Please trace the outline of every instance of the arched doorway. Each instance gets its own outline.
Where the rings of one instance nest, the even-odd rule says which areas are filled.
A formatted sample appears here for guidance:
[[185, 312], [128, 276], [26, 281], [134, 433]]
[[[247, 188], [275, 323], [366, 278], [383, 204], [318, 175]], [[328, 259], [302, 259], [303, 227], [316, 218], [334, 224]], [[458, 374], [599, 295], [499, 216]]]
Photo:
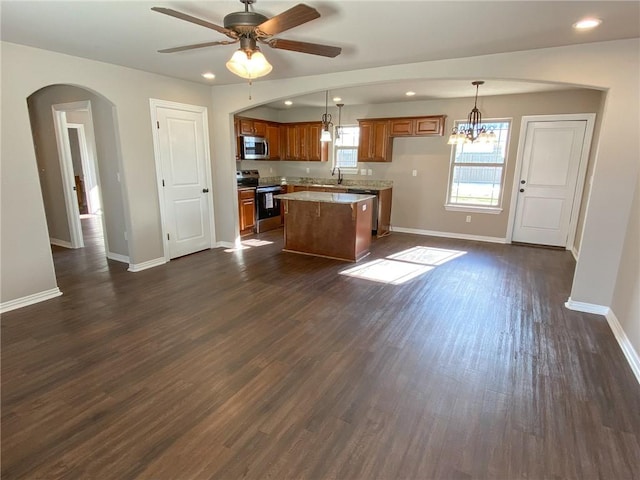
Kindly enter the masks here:
[[[86, 236], [92, 243], [92, 248], [98, 248], [100, 257], [128, 263], [129, 256], [126, 234], [123, 196], [116, 130], [114, 105], [103, 97], [87, 89], [72, 85], [50, 85], [31, 94], [27, 100], [46, 219], [51, 245], [73, 249], [84, 248]], [[88, 216], [81, 221], [80, 215], [82, 200], [86, 202]], [[80, 188], [85, 188], [86, 193], [79, 195]], [[74, 159], [74, 150], [81, 157]]]

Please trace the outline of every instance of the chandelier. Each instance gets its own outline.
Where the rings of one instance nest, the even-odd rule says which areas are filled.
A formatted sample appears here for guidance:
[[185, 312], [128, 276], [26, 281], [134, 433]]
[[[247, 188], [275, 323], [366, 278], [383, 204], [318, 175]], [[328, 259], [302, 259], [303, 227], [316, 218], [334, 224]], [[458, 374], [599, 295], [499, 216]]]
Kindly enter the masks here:
[[332, 121], [332, 116], [328, 112], [328, 89], [325, 96], [325, 112], [322, 116], [321, 123], [322, 121], [322, 131], [320, 139], [321, 142], [330, 142], [332, 139], [330, 130], [333, 126]]
[[482, 115], [480, 111], [477, 107], [478, 90], [480, 85], [484, 85], [485, 81], [473, 81], [472, 83], [476, 88], [474, 107], [469, 114], [466, 125], [461, 125], [458, 129], [454, 126], [451, 134], [447, 143], [451, 145], [458, 144], [472, 143], [476, 142], [481, 143], [494, 143], [498, 140], [491, 127], [488, 132], [486, 126], [482, 125]]

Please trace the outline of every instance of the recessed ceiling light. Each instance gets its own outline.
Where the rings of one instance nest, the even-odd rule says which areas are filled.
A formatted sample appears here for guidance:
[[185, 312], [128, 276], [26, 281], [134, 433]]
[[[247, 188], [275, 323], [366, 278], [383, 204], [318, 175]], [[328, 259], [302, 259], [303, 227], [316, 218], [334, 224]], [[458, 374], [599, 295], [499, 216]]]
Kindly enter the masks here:
[[343, 100], [342, 99], [341, 97], [333, 97], [333, 101], [335, 102], [339, 102]]
[[573, 28], [579, 30], [586, 30], [594, 28], [598, 26], [602, 23], [602, 20], [601, 20], [597, 18], [585, 18], [573, 24]]
[[215, 79], [215, 74], [214, 74], [210, 72], [206, 72], [202, 74], [202, 78], [203, 76], [206, 79], [210, 79], [208, 80]]
[[404, 95], [408, 96], [412, 96], [416, 95], [416, 92], [412, 91], [409, 91]]
[[284, 100], [284, 104], [288, 106], [290, 106], [294, 103], [290, 100], [286, 100], [285, 102]]

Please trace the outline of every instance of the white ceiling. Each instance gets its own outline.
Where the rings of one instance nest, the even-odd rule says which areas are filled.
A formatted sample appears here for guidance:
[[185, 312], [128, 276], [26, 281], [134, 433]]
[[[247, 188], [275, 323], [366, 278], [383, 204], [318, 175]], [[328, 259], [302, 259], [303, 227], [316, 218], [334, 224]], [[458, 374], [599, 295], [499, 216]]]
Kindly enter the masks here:
[[[275, 68], [267, 79], [278, 79], [422, 61], [462, 57], [591, 42], [640, 37], [640, 1], [415, 1], [303, 0], [321, 13], [320, 18], [281, 34], [276, 37], [343, 47], [341, 55], [334, 59], [263, 47], [263, 51]], [[222, 25], [224, 15], [245, 8], [238, 0], [210, 1], [1, 1], [1, 40], [120, 65], [187, 80], [215, 85], [245, 82], [228, 71], [224, 66], [238, 45], [217, 46], [170, 54], [156, 53], [160, 49], [208, 41], [227, 40], [225, 36], [207, 28], [151, 11], [151, 6], [165, 6]], [[331, 92], [344, 98], [346, 103], [379, 103], [404, 99], [404, 92], [410, 89], [418, 94], [412, 99], [445, 98], [474, 95], [470, 80], [466, 82], [410, 82]], [[551, 85], [488, 81], [481, 89], [481, 95], [519, 93], [559, 88]], [[299, 2], [258, 0], [252, 9], [270, 17], [287, 10]], [[570, 25], [586, 16], [597, 16], [603, 20], [601, 27], [589, 32], [576, 32]], [[316, 94], [295, 100], [297, 105], [324, 106], [324, 96]], [[205, 80], [200, 75], [208, 70], [216, 74], [215, 80]]]

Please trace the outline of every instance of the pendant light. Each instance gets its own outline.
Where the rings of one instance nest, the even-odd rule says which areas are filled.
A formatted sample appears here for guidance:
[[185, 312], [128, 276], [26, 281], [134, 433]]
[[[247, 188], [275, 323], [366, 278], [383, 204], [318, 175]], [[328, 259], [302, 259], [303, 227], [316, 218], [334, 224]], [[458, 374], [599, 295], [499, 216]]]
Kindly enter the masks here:
[[478, 90], [480, 85], [484, 85], [485, 81], [473, 81], [472, 83], [476, 88], [474, 107], [469, 114], [465, 130], [462, 125], [458, 129], [454, 126], [451, 134], [447, 143], [451, 145], [458, 144], [472, 143], [476, 142], [481, 143], [494, 143], [498, 140], [492, 128], [487, 133], [487, 128], [482, 123], [482, 115], [480, 111], [477, 107]]
[[330, 129], [331, 129], [333, 125], [331, 121], [332, 119], [331, 115], [328, 112], [328, 89], [325, 96], [325, 112], [322, 116], [321, 123], [322, 121], [322, 131], [320, 139], [321, 142], [329, 142], [332, 140], [331, 133]]
[[335, 139], [336, 143], [340, 141], [342, 136], [341, 116], [341, 112], [342, 108], [344, 105], [343, 103], [339, 103], [335, 105], [338, 107], [338, 126], [335, 127]]

